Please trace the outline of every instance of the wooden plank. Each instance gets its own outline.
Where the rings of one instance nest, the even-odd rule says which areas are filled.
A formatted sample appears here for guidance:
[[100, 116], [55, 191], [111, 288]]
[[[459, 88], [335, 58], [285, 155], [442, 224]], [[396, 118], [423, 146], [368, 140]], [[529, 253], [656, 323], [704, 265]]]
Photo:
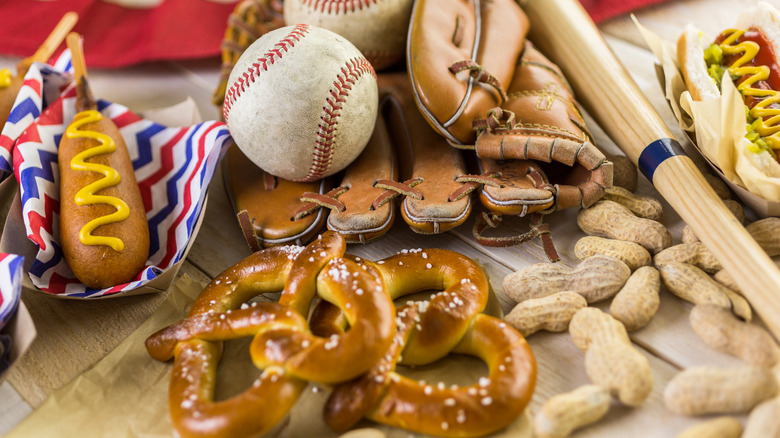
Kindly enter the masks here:
[[[625, 437], [629, 436], [654, 437], [669, 437], [674, 436], [686, 427], [695, 424], [698, 420], [673, 414], [664, 407], [662, 393], [667, 383], [679, 370], [672, 365], [640, 349], [649, 360], [653, 374], [654, 388], [647, 400], [640, 407], [632, 408], [615, 401], [611, 405], [610, 410], [604, 418], [593, 425], [574, 432], [571, 437]], [[540, 332], [528, 338], [538, 362], [538, 378], [536, 390], [530, 405], [531, 412], [536, 413], [544, 402], [556, 394], [571, 391], [590, 382], [584, 370], [584, 354], [574, 346], [569, 335], [565, 333], [552, 333]]]
[[0, 436], [4, 435], [14, 427], [33, 411], [33, 408], [25, 401], [22, 398], [7, 380], [0, 385], [0, 401], [3, 401], [0, 405]]
[[[40, 292], [24, 290], [22, 298], [33, 318], [38, 334], [30, 349], [9, 372], [7, 379], [27, 403], [34, 407], [38, 406], [53, 392], [83, 372], [113, 349], [151, 315], [168, 293], [153, 294], [96, 300], [63, 300], [50, 297]], [[210, 278], [186, 261], [182, 267], [179, 275], [185, 274], [201, 282], [208, 282]]]

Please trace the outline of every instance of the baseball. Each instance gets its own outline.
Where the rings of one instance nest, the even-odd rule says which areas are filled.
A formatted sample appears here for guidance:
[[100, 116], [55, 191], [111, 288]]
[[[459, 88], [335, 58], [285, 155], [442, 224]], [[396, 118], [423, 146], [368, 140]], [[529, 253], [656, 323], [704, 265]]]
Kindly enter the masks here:
[[344, 38], [328, 30], [308, 25], [286, 26], [265, 34], [245, 50], [230, 74], [223, 109], [223, 115], [235, 143], [258, 167], [275, 176], [293, 181], [315, 181], [342, 170], [358, 157], [371, 136], [377, 115], [378, 99], [376, 75], [371, 65], [355, 46]]
[[406, 37], [410, 21], [413, 0], [284, 0], [284, 16], [286, 24], [307, 23], [325, 28], [344, 36], [358, 48], [378, 71], [404, 58]]

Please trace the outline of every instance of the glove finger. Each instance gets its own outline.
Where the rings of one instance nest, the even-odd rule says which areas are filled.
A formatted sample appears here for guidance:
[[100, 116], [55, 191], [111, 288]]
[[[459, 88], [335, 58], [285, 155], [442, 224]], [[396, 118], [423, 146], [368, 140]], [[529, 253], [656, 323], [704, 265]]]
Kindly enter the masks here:
[[405, 186], [397, 189], [405, 195], [401, 208], [402, 217], [413, 230], [419, 233], [428, 234], [444, 232], [463, 223], [469, 215], [472, 205], [468, 192], [476, 188], [475, 184], [459, 181], [457, 178], [468, 173], [461, 151], [450, 146], [445, 139], [436, 133], [428, 124], [415, 105], [408, 78], [405, 74], [386, 75], [380, 78], [380, 92], [383, 96], [383, 109], [387, 118], [388, 128], [401, 163], [401, 178], [406, 182]]
[[489, 111], [486, 119], [474, 121], [479, 133], [475, 148], [478, 156], [485, 158], [535, 160], [544, 168], [556, 197], [555, 209], [574, 207], [586, 207], [595, 203], [612, 184], [612, 163], [608, 161], [602, 152], [593, 145], [591, 136], [574, 102], [574, 97], [558, 67], [547, 59], [528, 42], [527, 43], [508, 91], [508, 99], [502, 107]]
[[480, 201], [491, 213], [523, 216], [527, 214], [546, 210], [553, 206], [555, 199], [554, 194], [551, 190], [538, 187], [534, 180], [527, 175], [533, 170], [539, 174], [544, 184], [549, 185], [549, 181], [544, 171], [536, 162], [529, 160], [495, 160], [481, 157], [479, 161], [480, 171], [484, 174], [500, 174], [496, 179], [500, 185], [496, 186], [484, 185], [480, 191]]
[[306, 209], [309, 203], [301, 199], [303, 194], [309, 192], [324, 194], [330, 189], [331, 182], [327, 179], [306, 183], [288, 181], [268, 174], [251, 162], [234, 144], [229, 149], [225, 157], [223, 172], [227, 194], [237, 215], [240, 226], [249, 246], [253, 251], [272, 246], [291, 244], [305, 244], [312, 240], [324, 227], [327, 214], [319, 209], [299, 219], [293, 219], [299, 211]]
[[394, 222], [397, 193], [383, 188], [381, 182], [397, 181], [398, 177], [397, 165], [383, 115], [379, 112], [372, 136], [360, 156], [345, 171], [341, 186], [348, 190], [338, 196], [338, 200], [345, 207], [341, 210], [332, 210], [328, 216], [327, 223], [328, 229], [341, 233], [349, 243], [365, 243], [380, 237], [388, 231]]

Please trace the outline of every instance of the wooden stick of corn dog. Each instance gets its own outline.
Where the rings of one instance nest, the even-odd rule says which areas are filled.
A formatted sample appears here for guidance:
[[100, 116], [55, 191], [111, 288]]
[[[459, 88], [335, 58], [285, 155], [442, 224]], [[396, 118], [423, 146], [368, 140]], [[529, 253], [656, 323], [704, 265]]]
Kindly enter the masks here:
[[24, 59], [17, 63], [17, 73], [15, 77], [6, 69], [0, 70], [0, 131], [8, 118], [15, 100], [23, 83], [24, 77], [33, 62], [46, 62], [51, 57], [73, 27], [78, 19], [78, 14], [74, 12], [68, 12], [63, 16], [44, 42], [34, 54]]
[[775, 336], [780, 337], [780, 300], [777, 295], [780, 279], [780, 270], [729, 211], [673, 137], [665, 124], [609, 48], [601, 34], [577, 0], [528, 0], [521, 3], [531, 22], [531, 39], [543, 52], [560, 66], [573, 86], [579, 100], [605, 131], [652, 182], [655, 187], [712, 252], [739, 285], [743, 293], [763, 319]]
[[17, 64], [17, 69], [19, 74], [23, 75], [33, 62], [44, 62], [48, 61], [71, 30], [75, 25], [78, 19], [78, 14], [72, 11], [64, 14], [58, 23], [38, 49], [34, 54], [24, 59]]

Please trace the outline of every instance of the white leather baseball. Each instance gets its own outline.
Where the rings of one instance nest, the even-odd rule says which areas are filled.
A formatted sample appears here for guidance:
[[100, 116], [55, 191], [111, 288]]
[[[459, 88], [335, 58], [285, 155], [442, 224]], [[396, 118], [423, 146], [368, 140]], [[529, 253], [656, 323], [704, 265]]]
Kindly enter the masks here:
[[284, 0], [284, 13], [285, 23], [289, 25], [300, 23], [305, 23], [325, 28], [344, 36], [356, 46], [372, 64], [377, 71], [391, 65], [404, 57], [406, 37], [409, 26], [413, 0]]
[[314, 181], [333, 174], [343, 169], [358, 157], [370, 138], [376, 120], [378, 97], [375, 71], [363, 55], [345, 38], [325, 29], [307, 25], [284, 27], [265, 34], [251, 45], [240, 57], [230, 75], [223, 110], [224, 119], [237, 146], [259, 167], [272, 175], [294, 181]]

